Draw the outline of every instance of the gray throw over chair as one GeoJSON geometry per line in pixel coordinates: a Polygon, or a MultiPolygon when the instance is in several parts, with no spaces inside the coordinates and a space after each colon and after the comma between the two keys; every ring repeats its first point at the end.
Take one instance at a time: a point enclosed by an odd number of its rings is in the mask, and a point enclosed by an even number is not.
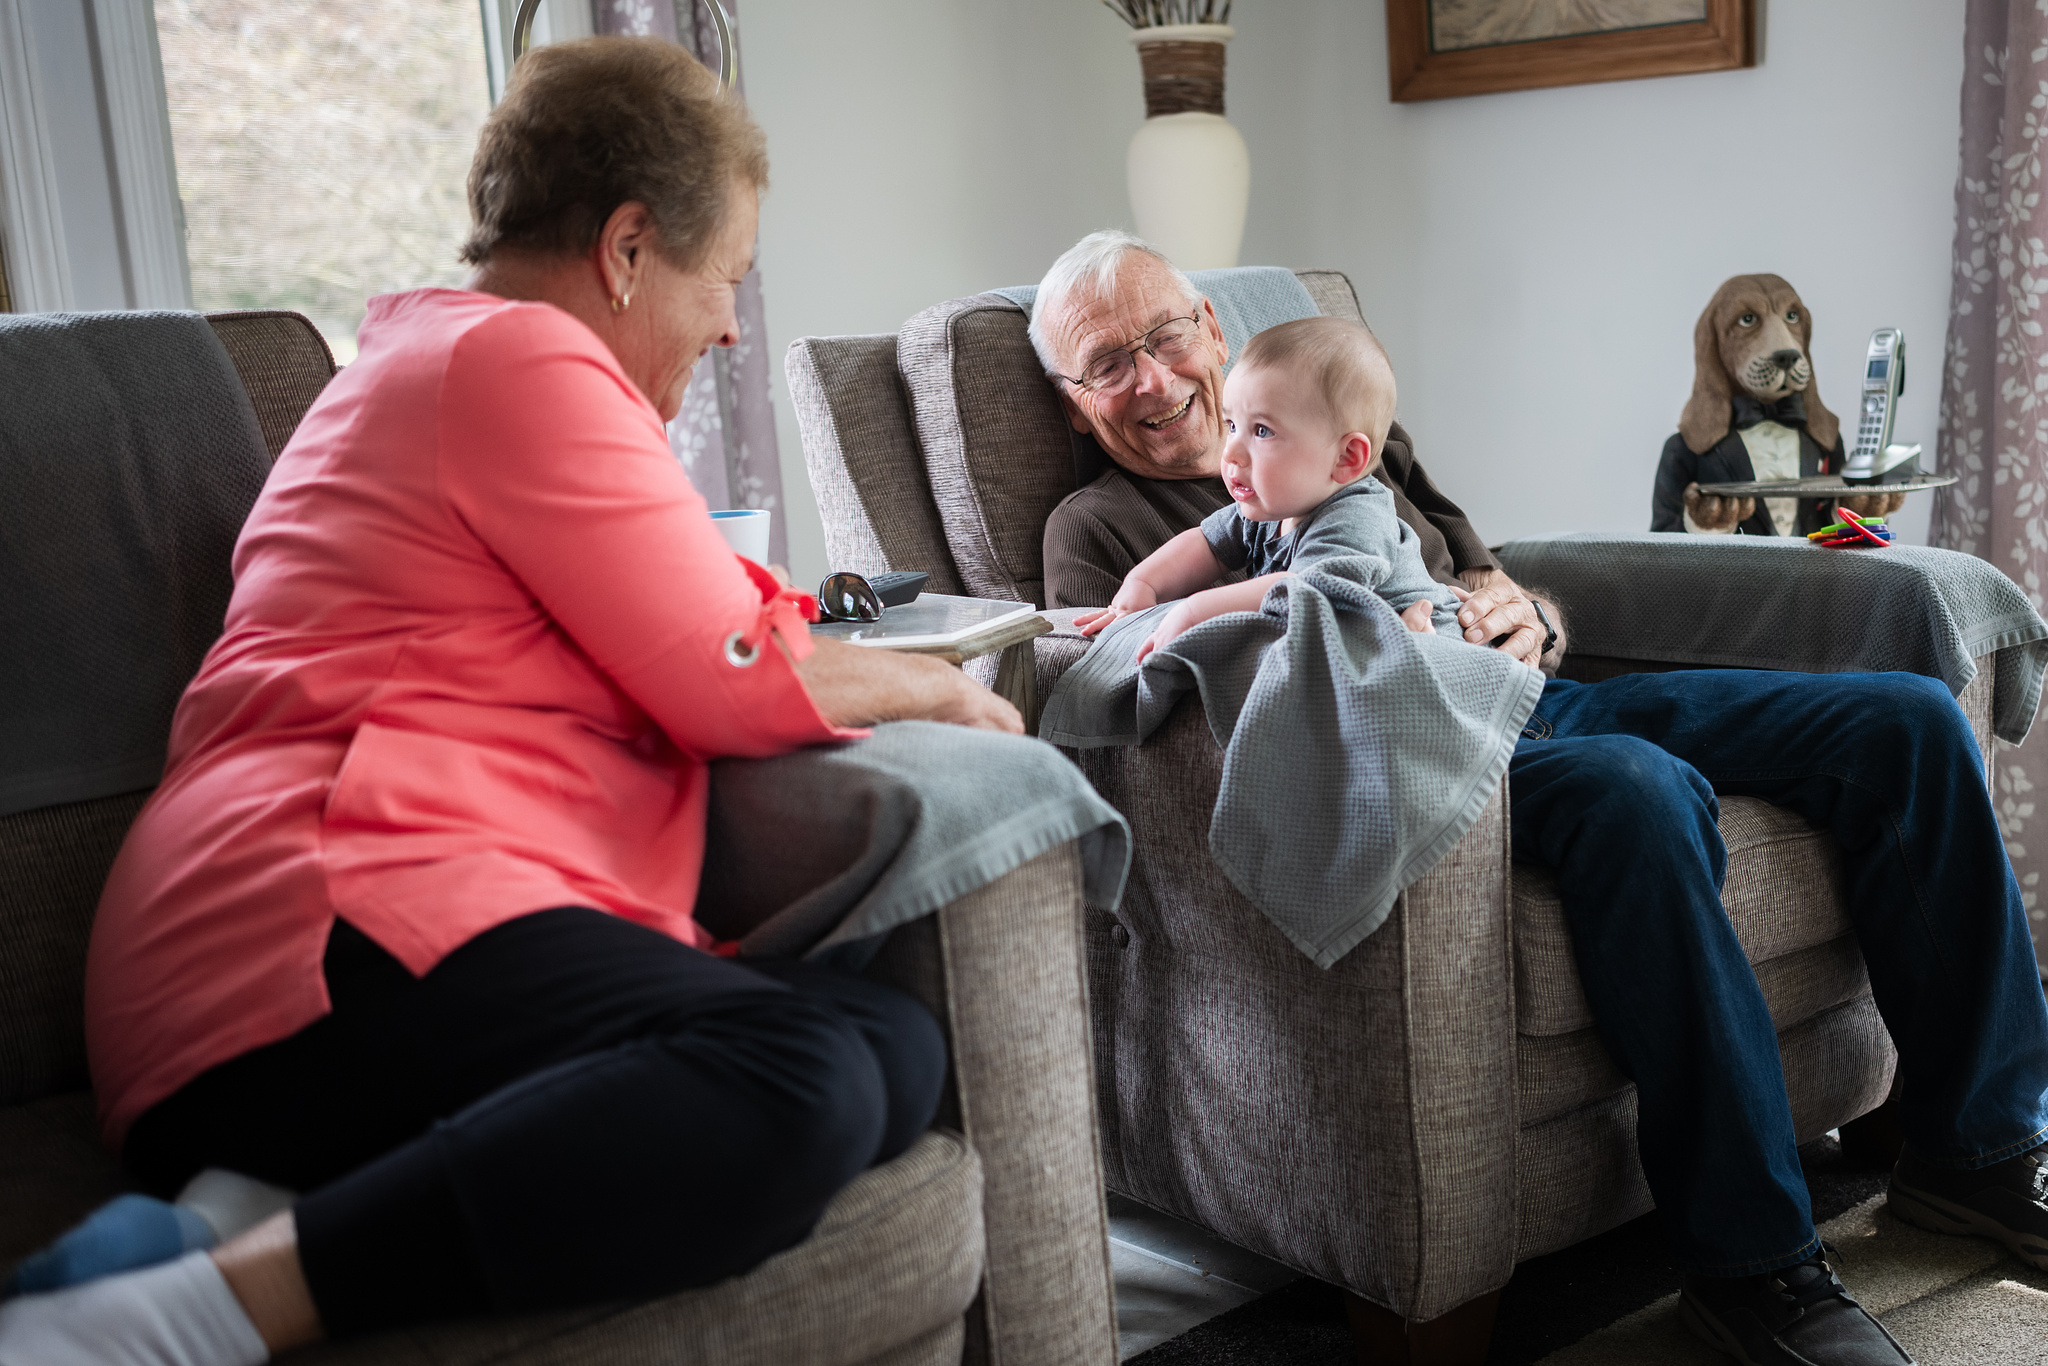
{"type": "MultiPolygon", "coordinates": [[[[939,1124],[899,1158],[861,1175],[834,1200],[810,1238],[739,1278],[645,1303],[442,1325],[291,1353],[288,1362],[530,1366],[692,1362],[786,1366],[1110,1365],[1115,1359],[1114,1314],[1086,1033],[1079,847],[1068,842],[893,934],[868,971],[919,996],[947,1029],[952,1062],[939,1124]]],[[[82,1032],[83,963],[94,910],[109,866],[146,790],[0,816],[0,1271],[124,1188],[123,1173],[98,1142],[82,1032]]],[[[335,369],[325,344],[306,320],[291,313],[238,313],[209,318],[243,381],[273,460],[335,369]]],[[[37,648],[36,641],[0,640],[0,664],[37,648]]]]}
{"type": "MultiPolygon", "coordinates": [[[[1391,1343],[1389,1360],[1483,1360],[1497,1296],[1519,1261],[1563,1248],[1642,1214],[1653,1205],[1635,1154],[1635,1093],[1598,1039],[1577,976],[1553,876],[1511,866],[1505,787],[1448,858],[1404,894],[1386,925],[1328,972],[1315,967],[1223,876],[1206,848],[1223,756],[1193,696],[1142,747],[1069,753],[1134,829],[1134,868],[1119,911],[1086,914],[1086,938],[1103,1156],[1109,1188],[1348,1291],[1361,1344],[1391,1343]]],[[[987,293],[928,307],[894,335],[802,338],[789,347],[786,370],[834,570],[929,570],[932,590],[1044,603],[1041,531],[1054,506],[1076,486],[1070,429],[1027,341],[1022,311],[987,293]]],[[[1729,860],[1724,902],[1774,1014],[1799,1141],[1809,1141],[1881,1106],[1896,1062],[1843,908],[1841,857],[1830,836],[1759,800],[1731,796],[1720,803],[1729,860]]],[[[1087,645],[1066,625],[1035,643],[1041,699],[1087,645]]],[[[1349,280],[1336,271],[1296,272],[1323,313],[1363,321],[1349,280]]],[[[1993,668],[1984,666],[1960,699],[1989,761],[1993,668]]],[[[1570,657],[1565,675],[1586,680],[1669,665],[1653,660],[1570,657]]]]}

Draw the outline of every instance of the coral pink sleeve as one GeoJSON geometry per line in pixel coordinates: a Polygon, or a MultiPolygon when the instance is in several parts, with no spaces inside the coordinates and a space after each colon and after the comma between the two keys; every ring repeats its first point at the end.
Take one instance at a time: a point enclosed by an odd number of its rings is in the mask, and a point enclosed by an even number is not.
{"type": "Polygon", "coordinates": [[[819,714],[793,664],[812,648],[795,595],[730,551],[669,447],[657,415],[584,326],[553,308],[535,305],[506,309],[464,335],[449,362],[439,406],[439,485],[456,513],[587,655],[652,717],[684,752],[699,758],[773,755],[816,742],[866,734],[833,727],[819,714]]]}

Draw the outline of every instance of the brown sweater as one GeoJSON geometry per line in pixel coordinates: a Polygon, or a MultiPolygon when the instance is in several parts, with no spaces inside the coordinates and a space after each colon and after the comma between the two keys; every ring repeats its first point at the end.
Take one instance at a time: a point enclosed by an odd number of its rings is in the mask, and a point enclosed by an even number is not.
{"type": "MultiPolygon", "coordinates": [[[[1205,516],[1232,502],[1220,478],[1172,481],[1147,479],[1115,467],[1066,497],[1051,514],[1044,531],[1043,552],[1047,605],[1055,609],[1106,606],[1131,568],[1174,536],[1198,525],[1205,516]]],[[[1437,581],[1451,584],[1460,570],[1500,566],[1457,506],[1437,490],[1413,455],[1410,439],[1397,422],[1391,427],[1374,475],[1393,492],[1398,515],[1418,535],[1424,565],[1437,581]]]]}

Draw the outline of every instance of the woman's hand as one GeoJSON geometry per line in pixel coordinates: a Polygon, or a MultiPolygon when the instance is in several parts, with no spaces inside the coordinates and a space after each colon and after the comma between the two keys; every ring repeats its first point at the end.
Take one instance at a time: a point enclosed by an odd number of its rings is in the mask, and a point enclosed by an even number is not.
{"type": "Polygon", "coordinates": [[[958,668],[932,657],[850,644],[828,639],[816,639],[811,654],[795,666],[825,720],[841,727],[862,727],[886,721],[921,719],[1022,734],[1023,720],[1012,704],[974,682],[958,668]]]}

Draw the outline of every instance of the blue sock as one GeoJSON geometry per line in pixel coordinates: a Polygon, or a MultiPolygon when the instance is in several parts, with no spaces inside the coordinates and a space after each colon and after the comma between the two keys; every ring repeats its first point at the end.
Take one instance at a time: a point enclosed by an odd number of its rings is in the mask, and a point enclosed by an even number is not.
{"type": "Polygon", "coordinates": [[[137,1194],[125,1194],[107,1203],[42,1250],[23,1261],[0,1293],[0,1297],[54,1290],[117,1273],[169,1261],[189,1251],[211,1249],[218,1240],[211,1226],[187,1208],[137,1194]]]}

